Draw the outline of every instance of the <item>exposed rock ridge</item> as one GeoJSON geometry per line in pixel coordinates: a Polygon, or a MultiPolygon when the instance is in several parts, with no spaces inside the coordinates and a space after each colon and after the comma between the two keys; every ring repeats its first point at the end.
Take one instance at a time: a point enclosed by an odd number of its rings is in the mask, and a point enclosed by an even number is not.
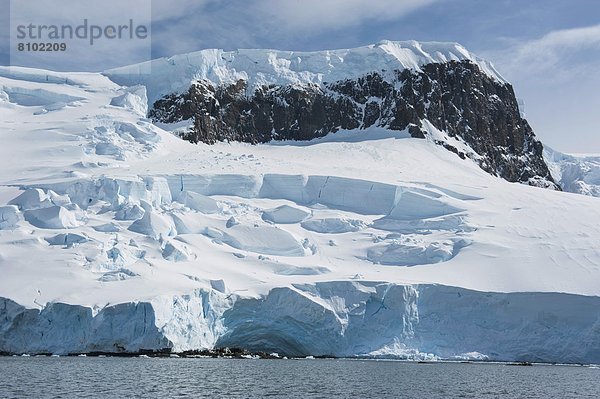
{"type": "Polygon", "coordinates": [[[195,81],[186,93],[166,95],[154,103],[149,116],[161,122],[171,123],[193,120],[193,127],[182,137],[193,142],[239,141],[253,143],[264,143],[273,140],[311,140],[340,130],[363,129],[375,126],[397,131],[408,129],[412,137],[427,138],[464,158],[468,157],[476,161],[485,171],[511,181],[558,189],[542,156],[543,149],[526,120],[521,117],[516,98],[511,85],[500,82],[481,71],[477,65],[467,60],[425,64],[420,72],[408,69],[393,71],[375,71],[359,78],[316,84],[262,86],[252,94],[248,94],[246,81],[240,80],[234,84],[214,85],[210,80],[195,81]]]}

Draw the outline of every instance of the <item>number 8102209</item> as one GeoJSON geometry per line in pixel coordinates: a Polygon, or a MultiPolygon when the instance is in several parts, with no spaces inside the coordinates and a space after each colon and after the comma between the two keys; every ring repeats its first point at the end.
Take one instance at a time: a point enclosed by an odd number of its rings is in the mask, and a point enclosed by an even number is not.
{"type": "Polygon", "coordinates": [[[33,51],[38,52],[36,51],[43,52],[53,52],[66,51],[67,47],[67,43],[53,43],[47,42],[49,43],[40,42],[42,43],[32,42],[27,42],[25,43],[21,42],[17,44],[17,51],[25,51],[29,52],[33,51]]]}

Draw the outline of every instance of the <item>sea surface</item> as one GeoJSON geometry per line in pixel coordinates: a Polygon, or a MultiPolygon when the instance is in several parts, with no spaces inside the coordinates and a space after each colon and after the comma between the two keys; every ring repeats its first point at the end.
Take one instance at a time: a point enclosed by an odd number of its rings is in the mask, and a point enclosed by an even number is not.
{"type": "Polygon", "coordinates": [[[414,363],[395,361],[349,360],[272,360],[224,359],[59,357],[0,357],[0,398],[205,398],[233,397],[248,398],[271,397],[300,398],[366,398],[375,397],[398,398],[600,398],[600,368],[581,366],[552,366],[548,365],[514,366],[502,364],[438,363],[414,363]]]}

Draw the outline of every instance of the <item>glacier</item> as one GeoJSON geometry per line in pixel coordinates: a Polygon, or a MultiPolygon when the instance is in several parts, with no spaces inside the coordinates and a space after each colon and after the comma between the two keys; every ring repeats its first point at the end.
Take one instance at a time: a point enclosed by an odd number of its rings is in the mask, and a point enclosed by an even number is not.
{"type": "Polygon", "coordinates": [[[600,155],[592,154],[566,154],[556,151],[549,147],[545,147],[544,156],[554,178],[560,185],[564,191],[586,195],[600,197],[600,155]]]}
{"type": "MultiPolygon", "coordinates": [[[[240,73],[270,82],[323,82],[338,74],[361,73],[388,63],[406,68],[453,59],[470,59],[495,78],[502,79],[489,65],[455,44],[404,43],[399,47],[389,41],[365,48],[308,54],[252,50],[233,52],[207,51],[99,73],[63,73],[14,67],[0,67],[0,155],[0,352],[7,354],[140,353],[150,351],[180,352],[221,347],[236,347],[295,356],[353,356],[420,360],[451,359],[600,363],[600,209],[597,198],[510,183],[483,171],[471,159],[462,159],[431,142],[381,128],[341,132],[308,142],[285,142],[251,145],[243,143],[189,144],[146,117],[148,101],[202,76],[234,80],[240,73]]],[[[592,172],[581,179],[595,185],[592,172]]]]}
{"type": "Polygon", "coordinates": [[[489,293],[437,285],[401,285],[377,282],[335,281],[275,288],[262,298],[232,297],[216,289],[196,291],[190,294],[158,297],[148,302],[131,302],[97,309],[54,302],[41,310],[27,309],[8,299],[1,300],[0,315],[4,321],[0,333],[0,345],[6,353],[49,353],[54,354],[171,351],[179,352],[218,347],[242,347],[246,349],[289,356],[317,356],[391,358],[414,360],[455,359],[514,361],[590,363],[597,361],[600,350],[597,337],[600,330],[600,320],[588,317],[597,313],[600,300],[596,297],[551,293],[489,293]]]}

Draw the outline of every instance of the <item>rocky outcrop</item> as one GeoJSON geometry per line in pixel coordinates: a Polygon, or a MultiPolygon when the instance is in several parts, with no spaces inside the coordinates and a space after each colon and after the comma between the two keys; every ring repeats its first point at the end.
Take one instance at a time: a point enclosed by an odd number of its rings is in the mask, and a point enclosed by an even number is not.
{"type": "Polygon", "coordinates": [[[193,142],[241,141],[252,143],[262,143],[274,140],[310,140],[344,129],[362,129],[377,127],[398,131],[407,129],[412,137],[429,139],[445,147],[462,158],[471,157],[486,171],[512,182],[522,182],[545,187],[557,188],[542,156],[543,146],[536,138],[529,124],[521,117],[512,87],[495,79],[482,71],[476,64],[466,60],[425,64],[419,72],[409,69],[390,71],[375,71],[359,78],[316,84],[262,86],[249,95],[245,79],[229,85],[215,85],[209,80],[197,80],[184,94],[170,94],[156,101],[148,115],[156,120],[169,123],[193,119],[193,127],[182,137],[193,142]],[[433,134],[430,125],[440,132],[433,134]]]}

